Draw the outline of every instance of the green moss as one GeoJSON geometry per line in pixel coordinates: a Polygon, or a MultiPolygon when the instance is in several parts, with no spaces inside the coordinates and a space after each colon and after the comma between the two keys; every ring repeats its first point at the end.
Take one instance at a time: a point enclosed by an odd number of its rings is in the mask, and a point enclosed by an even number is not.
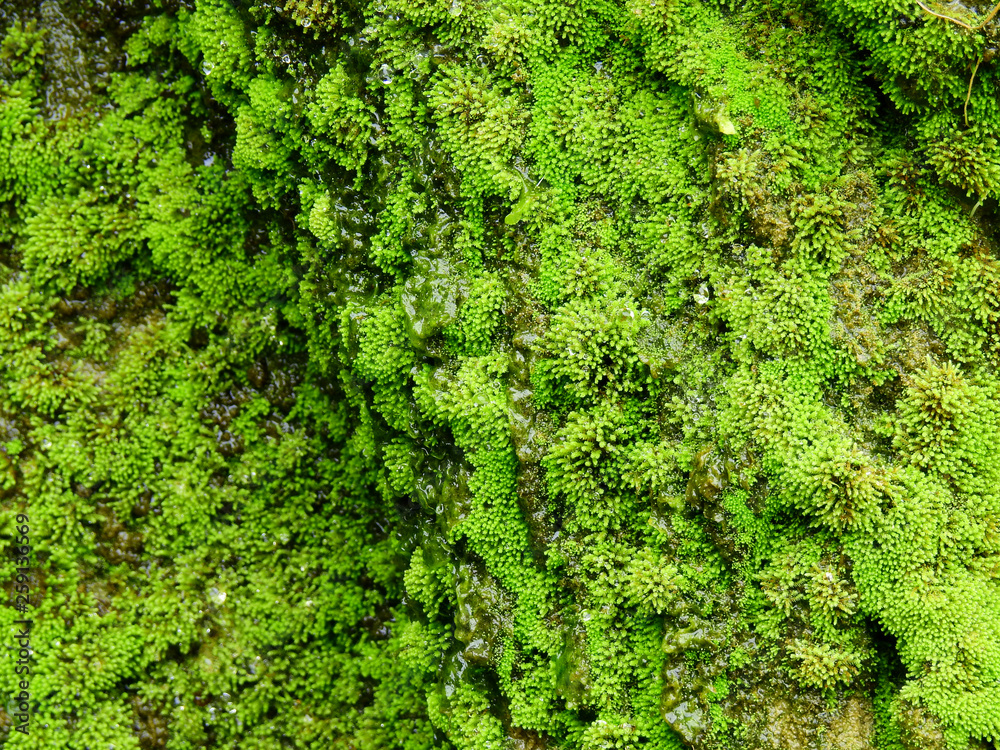
{"type": "Polygon", "coordinates": [[[0,16],[0,513],[8,553],[18,511],[31,515],[35,633],[32,734],[21,735],[0,715],[0,742],[15,747],[364,747],[571,748],[958,747],[1000,740],[1000,601],[997,596],[1000,305],[994,231],[998,179],[995,31],[978,7],[899,7],[876,0],[825,2],[477,2],[120,4],[82,3],[14,4],[0,16]]]}

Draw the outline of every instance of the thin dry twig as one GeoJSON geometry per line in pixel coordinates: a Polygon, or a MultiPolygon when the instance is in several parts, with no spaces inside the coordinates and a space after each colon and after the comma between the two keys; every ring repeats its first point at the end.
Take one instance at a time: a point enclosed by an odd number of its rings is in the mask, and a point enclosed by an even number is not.
{"type": "MultiPolygon", "coordinates": [[[[914,1],[927,13],[933,16],[953,23],[967,30],[975,32],[981,30],[995,18],[1000,9],[1000,2],[995,5],[983,21],[978,25],[974,27],[962,21],[946,15],[938,13],[930,9],[920,0],[914,1]]],[[[965,125],[968,128],[968,121],[967,110],[971,95],[972,88],[977,71],[984,59],[981,57],[977,61],[970,78],[968,89],[963,108],[963,114],[965,125]]]]}
{"type": "Polygon", "coordinates": [[[988,15],[979,25],[974,27],[964,22],[949,16],[941,14],[931,10],[920,0],[914,0],[925,12],[931,15],[951,22],[961,27],[971,31],[978,31],[991,22],[1000,10],[1000,3],[994,6],[988,15]]]}
{"type": "Polygon", "coordinates": [[[967,110],[971,95],[973,83],[978,69],[984,58],[980,57],[977,61],[973,71],[969,82],[967,94],[963,108],[963,113],[965,125],[967,128],[969,124],[968,121],[967,110]]]}

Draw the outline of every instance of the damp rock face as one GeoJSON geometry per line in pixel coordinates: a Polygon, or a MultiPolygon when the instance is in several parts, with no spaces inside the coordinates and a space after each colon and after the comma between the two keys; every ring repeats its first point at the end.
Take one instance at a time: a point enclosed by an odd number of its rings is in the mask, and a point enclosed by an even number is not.
{"type": "Polygon", "coordinates": [[[875,717],[871,703],[865,699],[854,697],[844,700],[833,711],[816,700],[804,700],[786,697],[778,700],[769,707],[758,738],[750,741],[749,747],[773,749],[794,748],[824,750],[870,750],[877,747],[875,732],[875,717]]]}
{"type": "MultiPolygon", "coordinates": [[[[0,744],[14,748],[317,748],[649,750],[987,750],[1000,741],[1000,342],[998,17],[989,3],[891,3],[885,0],[500,1],[50,0],[2,3],[0,15],[0,536],[6,597],[28,586],[32,621],[31,732],[0,710],[0,744]],[[28,516],[29,560],[16,539],[28,516]]],[[[20,679],[10,659],[0,663],[5,685],[20,679]]]]}

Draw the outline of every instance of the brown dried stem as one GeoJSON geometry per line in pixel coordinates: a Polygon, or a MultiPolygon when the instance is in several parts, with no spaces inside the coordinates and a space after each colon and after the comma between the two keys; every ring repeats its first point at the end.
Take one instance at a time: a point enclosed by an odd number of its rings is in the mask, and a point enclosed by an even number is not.
{"type": "Polygon", "coordinates": [[[967,94],[963,108],[963,113],[965,126],[968,127],[968,121],[967,110],[971,95],[973,83],[978,69],[984,58],[980,57],[977,61],[972,73],[969,83],[967,94]]]}
{"type": "Polygon", "coordinates": [[[965,29],[972,31],[979,31],[992,21],[1000,10],[1000,3],[994,6],[990,12],[980,24],[974,27],[962,21],[946,15],[935,12],[928,7],[920,0],[914,0],[925,12],[931,15],[951,22],[965,29]]]}
{"type": "MultiPolygon", "coordinates": [[[[995,5],[983,21],[978,25],[974,27],[962,21],[946,15],[933,11],[920,0],[914,1],[927,13],[933,16],[953,23],[967,30],[975,32],[981,30],[995,18],[1000,9],[1000,2],[995,5]]],[[[972,88],[977,71],[984,59],[982,57],[978,59],[971,75],[963,108],[963,114],[965,125],[968,128],[968,121],[967,110],[971,95],[972,88]]]]}

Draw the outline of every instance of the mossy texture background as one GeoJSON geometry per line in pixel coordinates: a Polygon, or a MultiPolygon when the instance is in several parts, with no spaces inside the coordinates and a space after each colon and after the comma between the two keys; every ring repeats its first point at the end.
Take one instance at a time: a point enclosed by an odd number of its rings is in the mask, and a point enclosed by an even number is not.
{"type": "MultiPolygon", "coordinates": [[[[1000,276],[997,224],[1000,172],[999,25],[987,5],[908,0],[150,0],[3,2],[0,23],[0,524],[5,597],[13,592],[15,514],[31,516],[33,645],[31,734],[13,732],[10,704],[0,714],[0,745],[42,749],[322,748],[500,750],[580,749],[951,750],[994,747],[1000,739],[1000,276]]],[[[5,692],[15,685],[13,650],[0,664],[5,692]]],[[[14,607],[1,607],[0,632],[13,632],[14,607]]]]}

